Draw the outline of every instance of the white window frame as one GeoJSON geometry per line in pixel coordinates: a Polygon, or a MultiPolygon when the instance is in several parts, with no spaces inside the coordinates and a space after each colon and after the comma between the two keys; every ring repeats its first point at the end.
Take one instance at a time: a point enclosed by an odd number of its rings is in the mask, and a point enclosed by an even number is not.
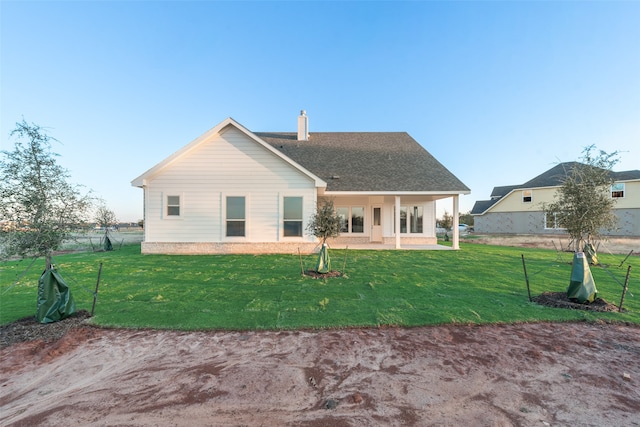
{"type": "Polygon", "coordinates": [[[526,204],[533,203],[533,190],[522,190],[522,203],[528,203],[526,204]],[[527,198],[530,200],[525,200],[527,198]]]}
{"type": "MultiPolygon", "coordinates": [[[[184,218],[185,200],[184,193],[180,192],[164,192],[162,195],[162,218],[169,220],[178,220],[184,218]],[[169,197],[179,197],[179,202],[178,206],[179,210],[179,215],[169,215],[168,211],[169,207],[169,197]]],[[[175,206],[174,204],[170,206],[175,206]]]]}
{"type": "Polygon", "coordinates": [[[561,227],[558,225],[557,214],[556,212],[544,212],[544,229],[547,230],[565,230],[565,228],[561,227]],[[554,221],[553,227],[549,227],[547,221],[548,214],[549,215],[553,215],[554,221]]]}
{"type": "Polygon", "coordinates": [[[346,225],[347,230],[343,232],[341,227],[340,232],[342,234],[349,234],[351,229],[350,211],[350,207],[346,206],[337,206],[335,207],[336,213],[337,213],[339,209],[346,209],[345,223],[346,225]]]}
{"type": "Polygon", "coordinates": [[[300,239],[304,238],[305,234],[305,196],[298,193],[294,193],[290,194],[282,194],[280,203],[281,211],[279,220],[281,228],[280,233],[281,238],[286,239],[300,239]],[[299,219],[287,219],[287,221],[301,221],[301,234],[294,236],[289,236],[285,235],[285,217],[284,219],[285,206],[284,206],[286,198],[297,198],[301,199],[302,204],[301,209],[302,207],[301,218],[299,219]]]}
{"type": "Polygon", "coordinates": [[[250,234],[250,211],[251,213],[250,204],[250,198],[248,194],[230,193],[222,193],[222,207],[221,211],[222,215],[221,228],[221,237],[226,241],[244,241],[249,240],[250,234]],[[227,197],[243,197],[245,201],[245,216],[244,220],[245,224],[245,236],[227,236],[227,197]]]}
{"type": "MultiPolygon", "coordinates": [[[[417,236],[425,234],[425,206],[420,204],[413,204],[411,205],[401,205],[400,208],[401,212],[404,209],[406,213],[405,223],[406,231],[400,231],[400,235],[411,236],[417,236]],[[411,219],[413,216],[413,208],[418,207],[422,208],[422,232],[411,232],[411,219]]],[[[394,206],[394,234],[395,232],[395,223],[396,225],[395,216],[396,212],[394,206]]]]}
{"type": "Polygon", "coordinates": [[[424,213],[425,209],[423,205],[412,205],[407,207],[407,234],[413,235],[417,235],[424,234],[425,227],[424,224],[424,213]],[[413,222],[413,217],[414,217],[413,213],[416,208],[421,208],[422,212],[421,216],[422,222],[421,226],[422,232],[415,232],[411,231],[411,227],[413,222]]]}
{"type": "Polygon", "coordinates": [[[366,235],[367,219],[366,213],[367,211],[367,206],[363,205],[358,205],[348,206],[343,205],[339,206],[336,206],[336,210],[339,209],[347,209],[347,222],[348,232],[340,232],[340,234],[344,234],[357,236],[361,236],[366,235]],[[363,215],[363,227],[362,231],[356,232],[353,231],[353,209],[355,208],[362,209],[363,215]]]}
{"type": "Polygon", "coordinates": [[[625,183],[615,183],[611,186],[610,192],[610,196],[614,199],[625,198],[626,188],[625,183]],[[621,193],[621,195],[614,195],[614,193],[621,193]]]}
{"type": "Polygon", "coordinates": [[[359,206],[355,205],[357,206],[351,206],[349,210],[350,214],[349,218],[350,224],[350,233],[354,235],[359,235],[357,236],[365,235],[366,225],[366,217],[367,207],[365,206],[359,206]],[[353,208],[362,209],[362,231],[354,232],[353,229],[353,208]]]}

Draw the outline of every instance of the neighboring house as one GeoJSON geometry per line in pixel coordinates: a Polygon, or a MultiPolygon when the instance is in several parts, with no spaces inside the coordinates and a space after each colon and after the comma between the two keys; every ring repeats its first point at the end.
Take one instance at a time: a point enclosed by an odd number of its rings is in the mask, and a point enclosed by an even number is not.
{"type": "MultiPolygon", "coordinates": [[[[476,233],[523,234],[562,234],[566,231],[559,227],[552,212],[544,213],[543,204],[553,202],[555,194],[566,176],[577,163],[568,162],[559,164],[544,173],[521,185],[494,187],[490,200],[476,202],[471,212],[474,217],[474,229],[476,233]]],[[[615,183],[611,188],[611,197],[616,199],[614,211],[619,220],[617,230],[606,231],[607,236],[640,236],[640,169],[621,172],[610,172],[615,183]]]]}
{"type": "MultiPolygon", "coordinates": [[[[459,194],[469,194],[470,190],[405,132],[361,133],[308,133],[308,120],[304,112],[298,119],[298,133],[273,133],[251,132],[230,117],[132,181],[132,185],[144,189],[144,231],[142,253],[285,253],[310,252],[317,248],[318,240],[307,231],[307,225],[320,199],[329,197],[345,222],[340,236],[330,241],[330,245],[369,244],[392,244],[398,249],[403,244],[436,244],[436,200],[452,197],[457,218],[459,194]]],[[[459,248],[456,234],[453,249],[459,248]]]]}

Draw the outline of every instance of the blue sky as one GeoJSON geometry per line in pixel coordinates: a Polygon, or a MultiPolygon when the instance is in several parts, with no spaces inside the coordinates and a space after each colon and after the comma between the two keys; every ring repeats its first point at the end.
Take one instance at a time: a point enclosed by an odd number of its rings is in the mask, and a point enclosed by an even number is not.
{"type": "MultiPolygon", "coordinates": [[[[473,191],[460,199],[461,211],[469,211],[476,200],[488,200],[492,187],[523,183],[562,161],[578,160],[584,147],[594,144],[605,152],[621,151],[621,160],[615,170],[640,169],[640,1],[530,1],[295,2],[137,1],[0,1],[0,149],[11,150],[14,145],[7,135],[22,118],[49,129],[49,134],[62,142],[53,146],[61,164],[71,172],[71,181],[92,189],[123,222],[142,219],[142,190],[130,186],[131,180],[229,116],[253,131],[295,131],[299,110],[306,109],[311,131],[407,131],[473,191]]],[[[439,214],[452,208],[449,202],[439,205],[439,214]]]]}

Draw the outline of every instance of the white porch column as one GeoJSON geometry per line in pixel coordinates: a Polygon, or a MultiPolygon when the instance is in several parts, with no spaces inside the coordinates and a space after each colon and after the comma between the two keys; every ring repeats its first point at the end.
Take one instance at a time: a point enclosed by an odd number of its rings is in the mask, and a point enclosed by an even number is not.
{"type": "Polygon", "coordinates": [[[459,195],[455,195],[453,198],[453,226],[452,224],[453,237],[452,248],[457,250],[459,247],[459,195]]]}
{"type": "Polygon", "coordinates": [[[395,249],[400,249],[401,247],[400,236],[400,196],[395,195],[395,200],[395,249]]]}

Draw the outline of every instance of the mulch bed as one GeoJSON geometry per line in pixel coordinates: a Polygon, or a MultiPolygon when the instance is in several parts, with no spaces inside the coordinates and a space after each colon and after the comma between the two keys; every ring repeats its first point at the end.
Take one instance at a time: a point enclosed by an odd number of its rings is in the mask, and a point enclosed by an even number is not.
{"type": "Polygon", "coordinates": [[[31,341],[40,340],[46,343],[53,342],[63,337],[70,330],[80,326],[90,317],[90,313],[85,310],[80,310],[71,316],[56,322],[43,324],[38,322],[34,316],[27,317],[5,325],[0,325],[0,348],[4,348],[16,343],[31,341]]]}
{"type": "MultiPolygon", "coordinates": [[[[566,292],[545,292],[532,298],[533,301],[541,305],[557,308],[562,308],[593,311],[604,312],[618,312],[618,306],[610,303],[601,298],[597,298],[591,303],[582,304],[575,301],[570,300],[567,296],[566,292]]],[[[625,311],[623,307],[623,312],[625,311]]]]}
{"type": "Polygon", "coordinates": [[[326,273],[318,273],[317,271],[311,270],[305,270],[304,272],[304,276],[307,276],[315,279],[322,278],[342,277],[343,275],[341,272],[333,270],[326,273]]]}

